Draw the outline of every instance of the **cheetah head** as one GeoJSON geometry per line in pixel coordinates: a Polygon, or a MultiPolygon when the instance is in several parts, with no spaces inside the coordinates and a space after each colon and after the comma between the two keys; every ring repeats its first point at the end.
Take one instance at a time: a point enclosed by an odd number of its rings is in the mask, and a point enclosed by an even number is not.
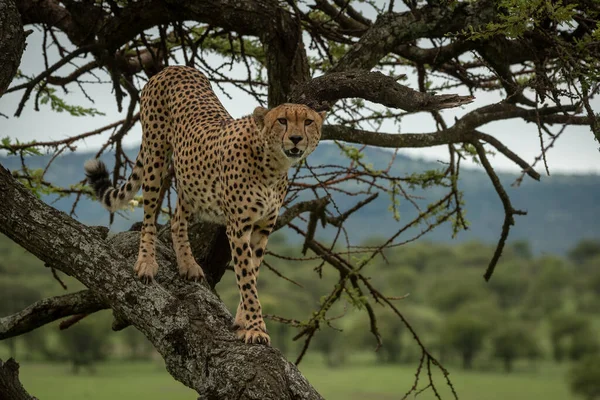
{"type": "Polygon", "coordinates": [[[252,114],[259,129],[264,134],[268,144],[273,150],[280,150],[291,163],[295,163],[309,155],[316,148],[321,136],[321,129],[325,116],[325,112],[318,112],[304,105],[286,103],[272,109],[268,110],[262,107],[257,107],[252,114]]]}

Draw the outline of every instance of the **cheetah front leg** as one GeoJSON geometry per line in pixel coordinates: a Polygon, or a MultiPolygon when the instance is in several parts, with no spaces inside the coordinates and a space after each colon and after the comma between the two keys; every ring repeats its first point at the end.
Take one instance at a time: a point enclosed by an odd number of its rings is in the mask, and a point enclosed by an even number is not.
{"type": "Polygon", "coordinates": [[[251,241],[252,229],[244,229],[243,224],[236,221],[228,223],[227,228],[227,234],[229,239],[238,288],[240,293],[240,303],[234,324],[234,329],[236,329],[238,338],[243,340],[247,343],[257,343],[270,344],[270,338],[267,333],[265,324],[262,315],[262,309],[258,297],[257,286],[256,288],[258,267],[255,263],[252,250],[250,245],[251,241]]]}
{"type": "Polygon", "coordinates": [[[178,198],[175,215],[171,223],[171,233],[173,245],[175,251],[180,275],[188,279],[198,281],[204,279],[204,274],[202,269],[198,264],[193,256],[188,236],[188,220],[191,214],[189,206],[181,193],[178,198]]]}
{"type": "MultiPolygon", "coordinates": [[[[252,252],[252,263],[254,270],[255,279],[258,279],[260,268],[264,255],[269,236],[274,226],[277,216],[277,211],[273,211],[268,217],[268,218],[255,224],[253,227],[250,239],[250,248],[252,252]]],[[[239,303],[236,314],[234,326],[237,329],[244,326],[244,299],[242,298],[239,303]]],[[[247,309],[253,305],[251,304],[246,304],[247,309]]]]}
{"type": "Polygon", "coordinates": [[[251,246],[256,277],[259,273],[259,268],[262,262],[268,241],[270,235],[277,219],[278,210],[275,210],[265,219],[255,224],[251,236],[251,246]]]}

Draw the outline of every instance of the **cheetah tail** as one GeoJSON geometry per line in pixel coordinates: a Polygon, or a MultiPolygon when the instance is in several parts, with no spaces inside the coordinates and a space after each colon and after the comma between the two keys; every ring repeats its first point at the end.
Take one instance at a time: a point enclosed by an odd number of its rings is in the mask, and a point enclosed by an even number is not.
{"type": "Polygon", "coordinates": [[[87,161],[84,166],[85,172],[88,182],[92,187],[97,197],[101,202],[104,207],[112,213],[127,206],[141,187],[143,174],[142,153],[140,150],[134,168],[127,182],[122,185],[118,188],[113,187],[109,177],[109,173],[105,164],[98,159],[91,159],[87,161]]]}

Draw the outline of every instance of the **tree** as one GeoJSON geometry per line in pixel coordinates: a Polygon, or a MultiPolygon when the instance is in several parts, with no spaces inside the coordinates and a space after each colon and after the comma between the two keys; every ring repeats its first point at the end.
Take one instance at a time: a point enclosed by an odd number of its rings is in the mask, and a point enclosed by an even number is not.
{"type": "Polygon", "coordinates": [[[129,359],[134,361],[137,360],[146,360],[151,358],[153,348],[151,344],[139,331],[132,327],[127,327],[123,332],[124,342],[127,346],[128,354],[129,359]]]}
{"type": "Polygon", "coordinates": [[[60,333],[59,338],[61,345],[68,360],[72,365],[72,370],[74,374],[78,374],[81,368],[85,367],[94,372],[94,364],[106,358],[108,350],[108,327],[100,325],[97,321],[83,320],[65,330],[60,333]]]}
{"type": "MultiPolygon", "coordinates": [[[[13,337],[58,318],[110,308],[115,315],[115,330],[132,324],[152,342],[174,377],[207,398],[306,398],[321,397],[275,349],[243,345],[232,339],[230,314],[211,290],[224,274],[229,258],[222,229],[205,223],[192,227],[195,257],[201,260],[211,288],[174,279],[173,256],[167,231],[158,247],[163,273],[155,285],[143,286],[130,273],[138,235],[128,232],[106,239],[106,229],[86,227],[43,203],[34,195],[74,196],[73,215],[80,198],[91,193],[84,185],[57,187],[46,179],[46,169],[27,168],[27,155],[49,150],[53,157],[75,148],[80,141],[112,131],[99,153],[114,147],[115,182],[132,167],[123,150],[123,140],[137,124],[139,91],[148,78],[173,61],[205,70],[216,86],[252,96],[256,103],[274,106],[287,101],[305,103],[319,110],[329,109],[329,123],[323,129],[323,140],[333,140],[350,161],[344,166],[303,166],[294,176],[285,210],[277,225],[304,237],[304,251],[324,261],[340,278],[305,321],[287,320],[300,330],[296,336],[305,339],[302,355],[336,303],[342,298],[369,314],[373,336],[379,337],[372,302],[383,303],[411,329],[399,310],[364,275],[370,260],[386,248],[420,237],[441,224],[450,224],[455,234],[467,226],[458,178],[462,159],[469,157],[481,163],[497,193],[505,215],[498,240],[484,276],[491,278],[516,216],[526,214],[514,206],[492,166],[489,150],[503,154],[523,169],[523,178],[540,179],[535,165],[572,125],[587,125],[600,139],[600,124],[590,104],[598,89],[598,5],[592,1],[565,4],[542,0],[482,0],[474,2],[391,1],[381,10],[375,3],[319,0],[314,3],[266,0],[221,1],[161,0],[126,1],[22,0],[16,3],[24,25],[39,27],[45,62],[31,76],[21,73],[6,93],[19,96],[15,114],[19,117],[29,102],[78,116],[96,116],[100,111],[62,99],[59,90],[85,93],[92,79],[114,93],[117,109],[126,108],[122,119],[88,132],[54,141],[20,142],[11,137],[0,142],[0,149],[25,158],[23,167],[11,173],[0,167],[0,231],[54,268],[75,277],[90,290],[41,301],[16,314],[0,320],[0,338],[13,337]],[[390,196],[392,216],[400,218],[397,206],[401,199],[415,206],[414,218],[405,218],[395,234],[378,245],[357,248],[325,243],[316,236],[319,220],[344,239],[344,221],[376,198],[378,192],[390,196]],[[393,176],[387,167],[397,153],[389,151],[389,160],[372,165],[363,159],[362,144],[384,148],[447,146],[450,162],[436,171],[409,171],[406,176],[393,176]],[[497,138],[483,131],[484,125],[508,119],[534,123],[543,143],[538,160],[529,164],[497,138]],[[382,132],[408,115],[417,114],[436,128],[432,132],[397,134],[382,132]],[[475,101],[467,111],[448,116],[439,110],[473,103],[475,95],[493,90],[498,102],[475,101]],[[440,198],[418,202],[410,191],[421,192],[435,185],[440,198]],[[345,257],[345,250],[362,253],[360,258],[345,257]],[[295,217],[308,212],[305,222],[295,217]]],[[[16,17],[5,24],[20,34],[7,37],[0,29],[0,44],[22,45],[22,30],[16,17]]],[[[414,334],[422,352],[421,364],[443,368],[414,334]]],[[[13,1],[0,1],[0,16],[15,16],[13,1]]],[[[0,59],[2,76],[16,74],[12,61],[0,59]]],[[[169,200],[169,181],[164,186],[169,200]]]]}
{"type": "Polygon", "coordinates": [[[577,360],[588,354],[596,352],[600,349],[600,344],[595,333],[590,324],[590,320],[583,315],[560,313],[553,316],[550,320],[550,334],[553,351],[553,356],[556,361],[561,361],[567,358],[573,360],[577,360]]]}
{"type": "MultiPolygon", "coordinates": [[[[35,290],[24,286],[20,286],[0,281],[0,315],[4,316],[12,314],[24,308],[41,297],[41,294],[35,290]]],[[[10,356],[14,358],[16,355],[16,338],[13,338],[5,342],[9,348],[10,356]]]]}
{"type": "Polygon", "coordinates": [[[480,280],[468,271],[459,270],[440,274],[440,279],[436,281],[430,290],[429,298],[432,305],[442,312],[446,312],[451,313],[466,305],[473,304],[478,304],[495,300],[493,294],[483,286],[480,280]]]}
{"type": "Polygon", "coordinates": [[[463,309],[452,314],[448,317],[442,330],[442,342],[461,356],[463,368],[467,370],[472,369],[474,359],[483,347],[485,338],[492,328],[489,322],[485,320],[484,316],[463,309]]]}
{"type": "Polygon", "coordinates": [[[0,27],[3,27],[0,31],[0,67],[0,96],[2,96],[17,72],[25,45],[25,38],[26,34],[23,29],[23,25],[15,0],[2,0],[0,3],[0,27]]]}
{"type": "Polygon", "coordinates": [[[600,256],[600,242],[593,240],[583,240],[570,250],[568,254],[570,259],[576,264],[580,265],[585,263],[586,261],[594,258],[600,256]]]}
{"type": "Polygon", "coordinates": [[[568,377],[569,382],[572,392],[581,396],[586,400],[595,400],[600,398],[600,355],[597,354],[593,355],[589,355],[573,365],[569,372],[568,377]]]}
{"type": "Polygon", "coordinates": [[[540,354],[540,350],[535,338],[530,329],[525,324],[514,321],[515,322],[509,322],[493,334],[492,339],[493,355],[502,361],[506,373],[512,372],[514,361],[520,358],[531,358],[540,354]]]}

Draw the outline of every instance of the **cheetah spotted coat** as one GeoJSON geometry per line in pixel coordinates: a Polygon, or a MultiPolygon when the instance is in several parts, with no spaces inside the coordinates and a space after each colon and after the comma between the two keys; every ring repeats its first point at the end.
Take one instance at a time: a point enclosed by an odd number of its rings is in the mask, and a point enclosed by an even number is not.
{"type": "Polygon", "coordinates": [[[231,249],[236,277],[241,299],[236,314],[234,327],[237,331],[238,337],[248,343],[270,343],[262,315],[256,284],[268,237],[274,226],[288,187],[287,175],[289,168],[312,152],[319,142],[324,115],[300,104],[284,104],[270,110],[258,107],[251,116],[233,119],[220,102],[203,74],[189,67],[173,66],[165,69],[150,79],[141,94],[140,115],[143,132],[142,144],[132,172],[127,182],[118,188],[113,188],[105,165],[100,160],[89,160],[85,166],[86,174],[98,197],[107,209],[113,212],[127,205],[141,186],[143,193],[144,218],[138,257],[134,270],[143,281],[151,281],[159,269],[155,257],[155,218],[160,206],[159,192],[171,160],[174,166],[178,197],[176,210],[171,222],[172,238],[180,274],[192,280],[202,279],[204,275],[192,254],[188,237],[188,221],[193,213],[207,220],[225,225],[231,249]]]}

